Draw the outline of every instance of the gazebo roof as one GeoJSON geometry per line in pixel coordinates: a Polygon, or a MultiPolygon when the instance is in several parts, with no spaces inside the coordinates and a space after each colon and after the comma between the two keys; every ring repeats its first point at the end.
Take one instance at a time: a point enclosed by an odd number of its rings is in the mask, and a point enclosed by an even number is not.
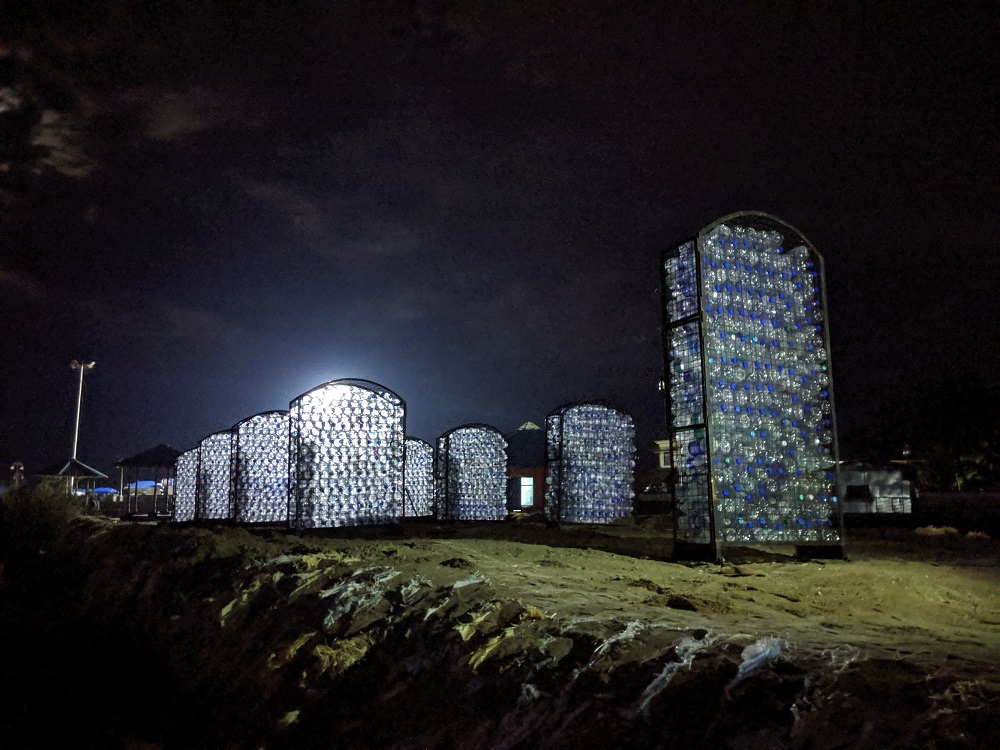
{"type": "Polygon", "coordinates": [[[162,444],[131,457],[123,459],[115,465],[124,468],[164,468],[173,467],[181,452],[165,444],[162,444]]]}
{"type": "Polygon", "coordinates": [[[107,475],[83,463],[76,459],[70,459],[60,468],[56,465],[40,472],[38,476],[49,477],[57,476],[64,477],[72,477],[90,479],[108,479],[107,475]]]}

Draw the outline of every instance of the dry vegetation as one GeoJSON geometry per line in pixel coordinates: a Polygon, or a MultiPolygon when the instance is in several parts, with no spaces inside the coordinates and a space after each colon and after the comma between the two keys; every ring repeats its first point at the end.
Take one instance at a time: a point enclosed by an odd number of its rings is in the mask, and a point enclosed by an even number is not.
{"type": "Polygon", "coordinates": [[[727,564],[671,563],[664,523],[651,518],[607,528],[548,529],[539,524],[409,525],[391,534],[366,538],[314,537],[232,528],[179,528],[116,524],[87,518],[74,521],[45,555],[72,586],[62,615],[128,659],[108,658],[107,668],[124,672],[137,705],[160,706],[156,712],[111,711],[100,739],[146,747],[496,747],[984,747],[1000,747],[1000,560],[997,543],[981,536],[900,531],[857,531],[848,546],[850,561],[796,562],[787,549],[731,549],[727,564]]]}

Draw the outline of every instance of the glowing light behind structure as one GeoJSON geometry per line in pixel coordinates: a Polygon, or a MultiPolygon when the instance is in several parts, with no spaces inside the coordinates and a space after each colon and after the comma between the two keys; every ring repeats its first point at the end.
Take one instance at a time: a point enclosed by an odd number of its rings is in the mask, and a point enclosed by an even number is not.
{"type": "Polygon", "coordinates": [[[502,434],[494,428],[486,425],[465,425],[446,432],[438,438],[435,468],[436,517],[445,520],[503,520],[506,516],[506,482],[507,444],[502,434]]]}
{"type": "Polygon", "coordinates": [[[632,418],[626,414],[602,404],[582,403],[562,407],[547,416],[547,468],[546,513],[552,520],[571,523],[606,523],[632,513],[634,496],[633,486],[635,446],[635,430],[632,418]]]}
{"type": "Polygon", "coordinates": [[[289,521],[294,528],[320,528],[397,522],[404,500],[405,403],[398,395],[378,384],[363,380],[337,380],[322,385],[292,400],[289,411],[290,427],[289,457],[291,466],[289,521]]]}
{"type": "Polygon", "coordinates": [[[407,437],[405,441],[406,450],[405,461],[405,496],[404,515],[409,517],[433,515],[434,463],[434,449],[429,443],[414,437],[407,437]]]}
{"type": "Polygon", "coordinates": [[[802,236],[773,217],[743,213],[706,228],[695,241],[685,243],[664,256],[665,336],[672,456],[677,476],[678,538],[690,542],[771,542],[839,542],[839,512],[835,489],[835,439],[821,258],[802,236]]]}
{"type": "Polygon", "coordinates": [[[173,518],[174,522],[189,522],[195,520],[196,510],[197,477],[199,456],[199,448],[194,448],[179,455],[176,464],[175,493],[173,518]]]}
{"type": "Polygon", "coordinates": [[[288,411],[269,411],[247,418],[233,428],[235,439],[233,469],[233,507],[235,521],[243,523],[259,523],[288,521],[288,411]]]}
{"type": "Polygon", "coordinates": [[[209,435],[201,441],[196,500],[196,519],[210,520],[232,519],[231,486],[231,468],[234,443],[232,430],[226,430],[209,435]]]}

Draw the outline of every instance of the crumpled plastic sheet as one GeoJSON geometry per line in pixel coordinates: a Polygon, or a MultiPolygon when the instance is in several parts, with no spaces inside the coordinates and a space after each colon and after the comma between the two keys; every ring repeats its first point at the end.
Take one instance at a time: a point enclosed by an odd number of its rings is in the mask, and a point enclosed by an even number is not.
{"type": "Polygon", "coordinates": [[[601,657],[616,643],[623,642],[631,640],[644,629],[643,624],[638,621],[631,621],[627,625],[624,631],[609,637],[602,642],[595,650],[589,664],[592,664],[601,657]]]}
{"type": "Polygon", "coordinates": [[[399,571],[391,569],[365,568],[354,572],[351,576],[329,589],[319,592],[320,599],[335,597],[336,604],[328,613],[324,621],[324,627],[329,629],[344,615],[373,607],[383,598],[389,581],[399,575],[399,571]]]}
{"type": "MultiPolygon", "coordinates": [[[[645,626],[640,621],[631,621],[626,625],[625,629],[621,632],[608,637],[599,645],[595,649],[588,663],[582,667],[578,668],[573,671],[571,680],[574,681],[583,673],[593,668],[600,659],[607,654],[609,650],[614,644],[629,641],[636,637],[639,633],[643,631],[645,626]]],[[[593,618],[575,618],[575,622],[583,622],[593,618]]]]}
{"type": "Polygon", "coordinates": [[[657,676],[646,688],[640,698],[638,706],[634,713],[645,713],[652,700],[664,690],[679,670],[685,667],[690,668],[697,653],[718,640],[709,634],[699,640],[687,635],[682,638],[680,642],[672,648],[679,660],[668,662],[657,676]]]}
{"type": "Polygon", "coordinates": [[[764,637],[745,647],[742,652],[742,661],[737,674],[726,687],[727,693],[735,686],[741,682],[755,670],[766,661],[774,659],[780,655],[783,644],[782,639],[771,637],[764,637]]]}

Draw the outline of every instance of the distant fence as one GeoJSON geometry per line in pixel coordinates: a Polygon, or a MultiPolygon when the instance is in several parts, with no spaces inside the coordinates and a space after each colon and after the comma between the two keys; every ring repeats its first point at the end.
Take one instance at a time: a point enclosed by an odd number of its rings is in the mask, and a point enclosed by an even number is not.
{"type": "Polygon", "coordinates": [[[920,492],[912,501],[912,513],[845,513],[845,526],[858,528],[889,526],[909,528],[928,526],[946,526],[955,528],[963,532],[980,531],[1000,539],[1000,492],[978,493],[932,493],[920,492]]]}
{"type": "Polygon", "coordinates": [[[920,493],[914,501],[913,506],[914,514],[922,521],[921,525],[943,525],[955,527],[961,531],[983,531],[995,537],[1000,537],[1000,492],[986,492],[982,493],[920,493]]]}

